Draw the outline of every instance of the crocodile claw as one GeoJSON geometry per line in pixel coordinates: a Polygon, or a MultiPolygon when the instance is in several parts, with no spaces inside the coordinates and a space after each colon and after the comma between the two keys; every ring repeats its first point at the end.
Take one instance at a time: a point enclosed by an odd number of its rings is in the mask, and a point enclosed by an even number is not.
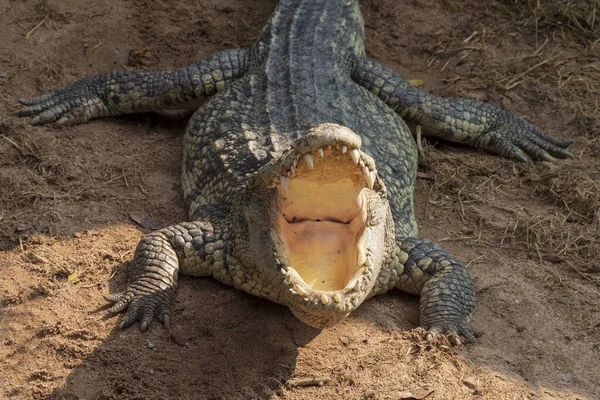
{"type": "Polygon", "coordinates": [[[111,314],[115,314],[126,311],[119,325],[120,329],[128,327],[136,321],[140,321],[140,327],[141,331],[146,331],[148,327],[155,318],[167,328],[169,328],[170,322],[170,299],[167,293],[159,291],[149,292],[139,290],[130,286],[125,291],[118,293],[103,296],[107,301],[114,304],[107,311],[111,314]]]}
{"type": "Polygon", "coordinates": [[[530,158],[540,161],[548,161],[553,162],[559,159],[574,158],[575,156],[566,149],[574,142],[572,140],[564,141],[558,140],[544,132],[533,124],[529,123],[512,113],[501,110],[497,110],[496,120],[492,129],[485,133],[475,142],[475,146],[497,153],[503,156],[525,162],[530,158]]]}
{"type": "Polygon", "coordinates": [[[475,343],[477,338],[483,336],[483,332],[471,326],[466,322],[447,321],[449,322],[439,322],[428,328],[425,338],[429,343],[444,333],[447,335],[452,345],[461,345],[461,336],[469,343],[475,343]]]}
{"type": "Polygon", "coordinates": [[[60,126],[72,125],[84,123],[94,118],[110,115],[109,109],[103,100],[96,93],[92,78],[85,78],[81,80],[62,88],[31,99],[19,99],[18,101],[23,107],[13,113],[14,116],[21,117],[32,117],[31,121],[32,125],[39,125],[51,123],[60,126]]]}

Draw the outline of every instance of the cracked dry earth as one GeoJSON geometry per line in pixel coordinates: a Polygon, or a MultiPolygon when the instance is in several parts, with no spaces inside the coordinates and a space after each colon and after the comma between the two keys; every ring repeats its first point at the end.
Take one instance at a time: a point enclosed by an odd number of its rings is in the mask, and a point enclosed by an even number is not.
{"type": "Polygon", "coordinates": [[[143,115],[101,120],[70,128],[34,127],[10,115],[19,97],[29,98],[86,76],[119,68],[158,70],[180,67],[223,48],[248,45],[255,39],[277,2],[224,0],[99,0],[91,3],[72,0],[1,0],[0,5],[0,261],[0,399],[202,399],[259,398],[282,399],[600,399],[600,213],[600,123],[597,82],[600,54],[598,23],[588,19],[598,2],[576,1],[582,12],[566,1],[514,2],[362,0],[369,54],[430,92],[480,99],[518,113],[560,139],[573,138],[576,159],[558,163],[519,164],[483,152],[441,143],[424,144],[415,202],[422,237],[438,242],[467,264],[475,280],[478,301],[472,321],[487,334],[475,345],[453,348],[425,345],[414,330],[418,322],[418,298],[396,292],[370,300],[340,325],[320,332],[302,324],[286,309],[206,279],[181,278],[173,309],[174,340],[156,323],[143,335],[138,329],[117,330],[118,318],[104,319],[102,295],[125,286],[125,270],[141,233],[148,231],[132,220],[151,217],[143,226],[175,223],[185,219],[180,187],[181,136],[186,120],[143,115]],[[285,382],[305,378],[324,379],[323,386],[293,387],[285,382]]]}

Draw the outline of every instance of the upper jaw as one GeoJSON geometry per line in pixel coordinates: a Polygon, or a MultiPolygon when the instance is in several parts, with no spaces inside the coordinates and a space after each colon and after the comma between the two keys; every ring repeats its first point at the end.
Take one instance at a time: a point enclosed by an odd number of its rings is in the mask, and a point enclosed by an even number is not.
{"type": "Polygon", "coordinates": [[[305,160],[308,164],[316,156],[312,153],[320,154],[325,147],[333,146],[352,157],[356,164],[366,169],[364,174],[370,174],[369,180],[373,187],[377,181],[382,185],[377,176],[374,160],[364,153],[360,152],[362,142],[359,136],[349,129],[340,125],[327,123],[320,125],[309,130],[306,135],[296,141],[290,149],[286,151],[277,159],[262,167],[250,184],[248,189],[264,189],[273,187],[284,178],[282,184],[285,184],[285,179],[293,174],[301,157],[306,157],[305,160]]]}

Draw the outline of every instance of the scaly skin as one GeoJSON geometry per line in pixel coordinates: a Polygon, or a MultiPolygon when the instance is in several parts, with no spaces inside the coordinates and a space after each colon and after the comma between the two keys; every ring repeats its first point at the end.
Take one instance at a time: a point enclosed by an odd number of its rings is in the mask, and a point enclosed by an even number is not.
{"type": "MultiPolygon", "coordinates": [[[[524,162],[529,157],[545,160],[572,156],[566,149],[569,143],[556,140],[513,114],[474,100],[441,98],[422,92],[404,82],[396,73],[365,57],[362,18],[356,1],[285,0],[280,3],[256,43],[250,48],[223,51],[180,70],[154,73],[118,71],[81,80],[61,89],[31,100],[22,100],[23,107],[15,115],[32,116],[34,125],[55,122],[59,125],[82,123],[93,118],[183,106],[200,97],[212,97],[192,117],[185,132],[182,186],[191,221],[144,236],[137,248],[130,273],[130,283],[125,291],[105,297],[114,304],[109,312],[125,311],[121,328],[139,320],[144,331],[155,317],[166,325],[170,323],[170,308],[179,272],[196,276],[211,276],[228,285],[288,306],[302,321],[319,328],[341,321],[367,298],[395,288],[421,295],[421,323],[430,338],[444,332],[473,342],[480,332],[468,324],[474,305],[474,287],[468,272],[459,261],[433,243],[418,238],[413,208],[413,196],[417,159],[416,144],[408,127],[422,126],[425,134],[481,148],[524,162]],[[279,199],[296,176],[296,168],[320,168],[335,161],[364,182],[359,213],[347,225],[358,221],[362,224],[356,271],[345,289],[315,290],[298,280],[277,226],[279,199]]],[[[304,226],[340,226],[337,218],[311,219],[304,226]]],[[[325,200],[314,197],[314,206],[325,200]]]]}
{"type": "Polygon", "coordinates": [[[129,271],[131,283],[125,291],[105,297],[114,304],[108,311],[114,314],[128,308],[128,312],[120,324],[121,328],[129,325],[140,319],[141,330],[145,330],[155,317],[166,326],[169,327],[169,308],[176,286],[179,267],[189,275],[198,276],[214,276],[219,280],[231,283],[231,278],[224,267],[224,261],[229,236],[225,233],[215,231],[211,224],[200,222],[190,222],[171,226],[144,236],[137,246],[134,259],[129,271]]]}
{"type": "Polygon", "coordinates": [[[499,109],[489,104],[462,98],[446,99],[423,92],[413,87],[392,71],[373,60],[359,59],[356,63],[352,75],[354,80],[375,94],[402,117],[411,127],[422,126],[424,134],[454,142],[466,144],[521,161],[528,161],[524,153],[537,160],[553,161],[553,157],[563,158],[574,157],[566,149],[573,141],[561,141],[553,138],[536,127],[513,114],[499,109]]]}
{"type": "Polygon", "coordinates": [[[56,91],[30,100],[19,100],[25,107],[15,112],[16,117],[34,116],[31,124],[36,125],[54,122],[58,125],[69,125],[80,124],[94,118],[158,110],[189,103],[198,98],[212,95],[221,90],[245,73],[249,56],[249,49],[235,49],[217,53],[185,68],[173,71],[158,72],[126,71],[113,71],[103,75],[83,79],[56,91]]]}

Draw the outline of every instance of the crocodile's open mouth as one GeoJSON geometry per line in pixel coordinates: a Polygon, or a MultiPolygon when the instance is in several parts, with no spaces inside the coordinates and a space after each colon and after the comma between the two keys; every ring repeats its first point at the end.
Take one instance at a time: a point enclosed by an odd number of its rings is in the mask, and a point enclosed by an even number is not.
{"type": "Polygon", "coordinates": [[[286,272],[293,284],[290,290],[311,302],[314,297],[324,304],[344,302],[358,292],[366,269],[368,252],[365,232],[368,216],[367,191],[372,190],[377,181],[377,173],[373,161],[357,149],[339,143],[321,147],[312,152],[298,153],[293,163],[284,174],[276,178],[277,204],[275,227],[278,236],[285,246],[286,256],[289,262],[286,272]]]}
{"type": "Polygon", "coordinates": [[[349,128],[328,122],[301,133],[288,148],[262,167],[248,184],[243,210],[248,224],[247,242],[254,266],[261,273],[249,272],[259,276],[246,284],[244,272],[233,269],[234,281],[243,289],[286,305],[301,320],[311,326],[322,328],[339,322],[360,305],[372,292],[377,281],[385,286],[387,277],[380,277],[381,266],[391,253],[391,247],[385,244],[392,234],[391,216],[384,183],[377,173],[374,160],[361,150],[362,139],[349,128]],[[259,278],[266,282],[277,282],[276,285],[263,285],[259,278]]]}

